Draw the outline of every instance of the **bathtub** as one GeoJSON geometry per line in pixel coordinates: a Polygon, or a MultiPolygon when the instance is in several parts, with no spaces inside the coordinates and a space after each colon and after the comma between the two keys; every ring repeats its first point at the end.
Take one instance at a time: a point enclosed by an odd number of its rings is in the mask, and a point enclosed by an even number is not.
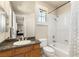
{"type": "Polygon", "coordinates": [[[58,57],[69,57],[70,56],[69,53],[69,45],[66,44],[56,43],[54,45],[50,45],[50,48],[51,46],[54,50],[55,48],[55,55],[58,57]]]}

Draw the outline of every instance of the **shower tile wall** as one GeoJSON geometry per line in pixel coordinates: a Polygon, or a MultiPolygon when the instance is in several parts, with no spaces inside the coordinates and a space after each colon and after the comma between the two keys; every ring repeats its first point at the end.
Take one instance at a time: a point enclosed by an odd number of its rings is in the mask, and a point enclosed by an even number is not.
{"type": "Polygon", "coordinates": [[[62,7],[58,9],[57,16],[58,14],[57,21],[57,32],[56,30],[57,34],[56,32],[57,36],[55,37],[57,37],[56,41],[61,44],[65,45],[66,46],[69,51],[69,56],[72,56],[73,52],[72,51],[72,45],[71,40],[72,42],[71,38],[72,34],[71,36],[71,28],[72,30],[71,25],[72,25],[71,22],[72,24],[71,13],[71,4],[69,3],[67,4],[62,7]],[[67,47],[67,46],[68,46],[69,47],[67,47]]]}
{"type": "Polygon", "coordinates": [[[73,55],[71,56],[76,56],[77,55],[76,50],[77,52],[77,44],[76,46],[77,40],[76,42],[77,36],[77,31],[76,33],[77,29],[77,26],[76,28],[77,24],[77,20],[76,22],[77,17],[75,16],[77,16],[76,13],[77,13],[75,9],[74,10],[74,6],[75,8],[74,3],[70,3],[72,4],[71,7],[71,20],[72,18],[71,26],[72,24],[71,30],[72,28],[71,33],[71,40],[72,52],[73,55]]]}
{"type": "Polygon", "coordinates": [[[77,8],[76,6],[77,11],[76,15],[77,13],[77,55],[79,58],[79,2],[77,2],[77,8]]]}
{"type": "Polygon", "coordinates": [[[71,18],[72,16],[72,22],[73,20],[72,25],[72,27],[73,31],[72,29],[73,33],[72,31],[72,37],[73,49],[74,56],[78,56],[79,58],[79,2],[77,1],[73,2],[71,2],[72,14],[71,18]]]}
{"type": "Polygon", "coordinates": [[[57,21],[57,41],[60,43],[64,44],[68,44],[68,42],[70,38],[70,19],[69,14],[70,16],[69,12],[67,12],[63,14],[58,16],[57,21]]]}
{"type": "MultiPolygon", "coordinates": [[[[57,16],[56,28],[57,26],[56,31],[56,40],[57,42],[62,44],[69,45],[70,52],[69,50],[70,56],[78,56],[79,58],[79,2],[70,2],[70,3],[69,7],[68,4],[64,6],[59,10],[59,15],[57,12],[58,18],[57,16]],[[68,44],[64,41],[67,40],[68,40],[68,44]],[[68,10],[68,8],[69,8],[69,9],[68,10]],[[62,10],[62,11],[61,12],[61,10],[62,10]]],[[[52,17],[53,17],[53,16],[52,15],[52,17]]],[[[53,35],[53,34],[52,33],[52,35],[53,35]]],[[[51,39],[50,40],[51,42],[51,39]]]]}
{"type": "MultiPolygon", "coordinates": [[[[77,1],[76,2],[72,2],[70,3],[71,5],[70,9],[71,7],[70,11],[68,11],[62,14],[60,11],[61,14],[59,14],[57,20],[58,18],[57,25],[57,41],[63,44],[65,43],[65,40],[68,40],[69,44],[70,48],[69,46],[70,51],[68,52],[70,52],[70,56],[75,56],[79,57],[79,2],[77,1]]],[[[67,43],[66,45],[68,45],[67,43]]],[[[63,7],[63,9],[64,9],[64,8],[63,7]]]]}
{"type": "Polygon", "coordinates": [[[57,34],[56,32],[57,36],[57,41],[62,44],[67,44],[65,45],[69,44],[70,36],[70,25],[71,27],[70,23],[71,19],[70,21],[70,13],[71,15],[70,10],[71,12],[70,8],[70,4],[67,4],[57,10],[57,16],[58,14],[57,21],[57,34]],[[64,9],[66,10],[63,10],[64,9]]]}
{"type": "MultiPolygon", "coordinates": [[[[55,27],[54,26],[52,26],[52,30],[50,31],[50,29],[49,30],[50,32],[51,32],[51,35],[49,35],[51,37],[49,38],[50,40],[47,42],[51,44],[52,43],[53,44],[52,40],[54,40],[54,39],[52,39],[52,35],[55,35],[55,40],[56,40],[56,43],[59,43],[66,46],[69,46],[68,49],[71,49],[71,47],[70,47],[71,45],[70,45],[71,42],[70,42],[71,41],[71,16],[70,15],[71,15],[71,7],[70,7],[70,4],[66,4],[65,6],[62,7],[57,10],[57,15],[55,16],[52,15],[52,16],[50,15],[49,16],[51,16],[51,18],[48,19],[51,19],[53,22],[52,22],[53,24],[52,25],[54,25],[55,24],[55,27]],[[53,20],[56,18],[56,20],[55,23],[53,23],[54,21],[53,20]],[[56,16],[58,16],[56,17],[56,16]],[[52,19],[51,18],[52,18],[52,19]]],[[[71,51],[69,50],[70,53],[71,51]]],[[[50,26],[50,25],[49,25],[50,26]]],[[[49,33],[50,34],[50,33],[49,33]]]]}
{"type": "Polygon", "coordinates": [[[47,19],[48,17],[48,43],[49,45],[53,45],[54,44],[53,40],[56,40],[56,19],[55,21],[56,17],[56,16],[52,14],[48,14],[47,19]]]}

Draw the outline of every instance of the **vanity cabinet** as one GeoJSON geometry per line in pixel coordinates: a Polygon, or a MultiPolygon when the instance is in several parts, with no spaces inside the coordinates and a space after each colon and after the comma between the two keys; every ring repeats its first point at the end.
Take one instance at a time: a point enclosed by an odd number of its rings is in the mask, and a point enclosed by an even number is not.
{"type": "Polygon", "coordinates": [[[40,57],[41,55],[42,54],[38,52],[40,52],[40,49],[33,49],[35,50],[31,51],[31,56],[34,57],[40,57]]]}
{"type": "Polygon", "coordinates": [[[32,44],[34,45],[23,46],[25,47],[14,48],[9,50],[1,51],[0,54],[1,57],[40,57],[41,55],[41,53],[40,44],[32,44]]]}
{"type": "Polygon", "coordinates": [[[41,52],[40,45],[39,44],[35,44],[34,46],[33,44],[33,51],[32,49],[31,53],[32,58],[34,56],[38,57],[41,56],[41,52]],[[39,54],[39,52],[40,52],[40,53],[39,54]]]}
{"type": "Polygon", "coordinates": [[[24,53],[20,53],[22,54],[15,55],[14,57],[25,57],[24,53]]]}
{"type": "Polygon", "coordinates": [[[14,51],[11,50],[8,50],[4,51],[0,51],[0,57],[3,57],[12,56],[12,52],[14,51]]]}

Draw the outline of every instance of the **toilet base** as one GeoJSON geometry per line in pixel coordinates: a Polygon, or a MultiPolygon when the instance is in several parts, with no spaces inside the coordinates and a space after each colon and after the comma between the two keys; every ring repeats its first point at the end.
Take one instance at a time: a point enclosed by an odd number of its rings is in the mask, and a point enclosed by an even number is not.
{"type": "Polygon", "coordinates": [[[49,53],[45,51],[44,50],[44,55],[48,57],[55,57],[55,53],[49,53]]]}

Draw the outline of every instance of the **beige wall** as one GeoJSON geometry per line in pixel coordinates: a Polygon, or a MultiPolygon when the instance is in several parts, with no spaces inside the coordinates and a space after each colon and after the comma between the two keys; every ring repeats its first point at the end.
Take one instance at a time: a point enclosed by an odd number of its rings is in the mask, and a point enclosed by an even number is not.
{"type": "Polygon", "coordinates": [[[71,4],[69,3],[63,6],[58,9],[57,10],[57,15],[60,15],[65,13],[71,10],[71,4]]]}
{"type": "Polygon", "coordinates": [[[42,25],[37,25],[36,30],[36,37],[37,39],[44,38],[48,39],[48,26],[47,25],[45,26],[46,25],[42,26],[44,25],[40,26],[42,25]]]}
{"type": "MultiPolygon", "coordinates": [[[[48,25],[37,25],[36,23],[36,31],[35,29],[36,33],[36,39],[39,39],[44,38],[48,39],[48,25]]],[[[40,8],[47,11],[47,13],[51,11],[52,9],[53,11],[53,7],[52,7],[48,4],[41,2],[37,2],[36,5],[36,14],[37,12],[36,17],[38,14],[38,9],[40,8]]],[[[37,18],[36,19],[37,21],[37,18]]]]}
{"type": "Polygon", "coordinates": [[[9,25],[8,26],[8,32],[3,32],[1,33],[0,31],[0,42],[1,42],[6,39],[6,38],[10,36],[10,32],[11,22],[11,10],[10,3],[7,1],[3,2],[5,1],[0,1],[0,7],[4,9],[4,10],[7,14],[7,19],[6,19],[9,25]]]}

